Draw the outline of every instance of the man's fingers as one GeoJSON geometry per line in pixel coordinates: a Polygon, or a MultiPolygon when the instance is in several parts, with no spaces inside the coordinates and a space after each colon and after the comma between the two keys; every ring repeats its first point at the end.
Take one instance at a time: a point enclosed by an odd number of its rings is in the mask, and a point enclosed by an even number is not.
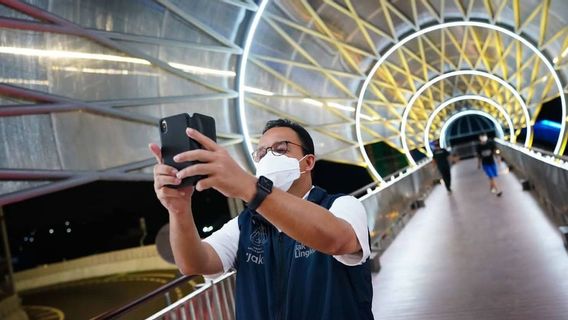
{"type": "Polygon", "coordinates": [[[170,176],[160,175],[155,178],[155,182],[157,183],[157,187],[160,188],[167,185],[177,185],[181,183],[181,179],[178,178],[174,176],[170,176]]]}
{"type": "Polygon", "coordinates": [[[178,163],[182,162],[195,161],[206,162],[210,162],[214,160],[215,159],[215,155],[212,151],[200,149],[196,150],[193,150],[184,152],[179,154],[174,157],[174,161],[178,162],[178,163]]]}
{"type": "Polygon", "coordinates": [[[177,198],[182,197],[186,194],[184,193],[186,192],[175,189],[167,187],[162,187],[162,188],[158,190],[158,197],[161,198],[177,198]]]}
{"type": "Polygon", "coordinates": [[[173,176],[178,173],[178,170],[176,168],[166,165],[162,164],[158,164],[154,166],[154,175],[162,175],[173,176]]]}
{"type": "Polygon", "coordinates": [[[214,172],[214,169],[212,164],[204,163],[198,163],[200,164],[195,164],[184,169],[179,172],[178,172],[176,176],[181,179],[188,177],[200,175],[209,175],[214,172]]]}
{"type": "Polygon", "coordinates": [[[199,143],[206,149],[211,151],[215,151],[219,149],[220,147],[217,143],[212,140],[198,131],[194,129],[190,128],[186,128],[186,133],[189,137],[193,139],[199,143]]]}
{"type": "Polygon", "coordinates": [[[149,146],[149,148],[152,153],[156,159],[159,164],[163,163],[160,147],[156,144],[154,143],[150,143],[149,146]]]}
{"type": "Polygon", "coordinates": [[[210,177],[210,178],[203,179],[198,182],[195,187],[196,190],[200,192],[204,190],[206,190],[210,188],[214,185],[214,178],[210,177]]]}

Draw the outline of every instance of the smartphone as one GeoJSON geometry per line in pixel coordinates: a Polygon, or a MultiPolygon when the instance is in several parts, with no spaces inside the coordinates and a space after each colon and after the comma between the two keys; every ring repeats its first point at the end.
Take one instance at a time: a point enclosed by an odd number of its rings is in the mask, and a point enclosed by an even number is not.
{"type": "MultiPolygon", "coordinates": [[[[162,157],[165,164],[180,170],[199,162],[193,161],[178,163],[173,160],[174,156],[183,152],[203,148],[198,142],[188,137],[186,133],[186,128],[192,128],[200,132],[214,141],[216,141],[216,131],[214,118],[198,113],[194,113],[191,117],[188,113],[184,113],[160,119],[159,124],[162,157]]],[[[174,188],[178,188],[196,184],[201,179],[206,176],[193,176],[184,178],[179,185],[168,185],[168,187],[174,188]]]]}

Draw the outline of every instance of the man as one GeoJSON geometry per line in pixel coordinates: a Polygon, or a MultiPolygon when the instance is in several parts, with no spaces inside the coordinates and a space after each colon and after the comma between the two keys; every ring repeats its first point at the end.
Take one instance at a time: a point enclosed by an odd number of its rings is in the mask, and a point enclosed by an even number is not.
{"type": "Polygon", "coordinates": [[[490,182],[490,191],[494,194],[499,197],[502,195],[502,191],[499,190],[497,186],[496,179],[498,175],[498,168],[495,160],[496,152],[496,146],[493,140],[488,140],[487,134],[481,134],[479,137],[480,143],[477,147],[478,163],[478,169],[482,167],[484,171],[488,177],[490,182]]]}
{"type": "Polygon", "coordinates": [[[349,196],[328,195],[323,189],[312,186],[311,172],[315,166],[314,144],[308,132],[296,123],[281,119],[267,122],[253,157],[258,167],[256,177],[244,171],[225,149],[195,130],[187,129],[188,136],[200,143],[205,149],[185,152],[175,157],[178,162],[198,160],[203,162],[178,171],[161,163],[160,148],[153,143],[149,146],[159,162],[154,168],[155,190],[160,201],[168,210],[170,218],[170,239],[176,263],[184,274],[217,275],[233,267],[237,270],[236,301],[236,317],[241,320],[292,319],[374,319],[371,311],[372,291],[369,256],[370,252],[366,213],[363,206],[356,198],[349,196]],[[195,186],[198,191],[213,188],[228,197],[235,197],[247,202],[247,208],[207,239],[200,240],[191,212],[191,196],[194,188],[173,189],[163,186],[169,184],[179,184],[182,178],[196,175],[208,175],[195,186]]]}
{"type": "Polygon", "coordinates": [[[433,158],[436,165],[441,175],[448,193],[451,194],[452,191],[451,186],[451,175],[450,162],[449,160],[450,154],[445,148],[441,148],[438,141],[434,142],[433,158]]]}

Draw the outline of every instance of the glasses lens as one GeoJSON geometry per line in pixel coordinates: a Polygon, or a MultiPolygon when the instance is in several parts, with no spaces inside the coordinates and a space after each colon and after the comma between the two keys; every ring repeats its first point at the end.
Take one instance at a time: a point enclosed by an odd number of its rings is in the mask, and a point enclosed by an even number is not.
{"type": "Polygon", "coordinates": [[[253,160],[256,162],[258,162],[264,157],[266,153],[266,149],[264,148],[260,148],[258,149],[252,153],[253,160]]]}
{"type": "Polygon", "coordinates": [[[287,142],[286,141],[282,141],[276,143],[270,148],[272,152],[275,156],[280,156],[286,154],[288,150],[287,142]]]}

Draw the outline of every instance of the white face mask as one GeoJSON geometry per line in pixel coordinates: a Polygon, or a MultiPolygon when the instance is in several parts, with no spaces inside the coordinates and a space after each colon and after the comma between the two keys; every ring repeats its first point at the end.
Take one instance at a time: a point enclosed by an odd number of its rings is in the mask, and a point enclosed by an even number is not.
{"type": "Polygon", "coordinates": [[[267,152],[267,154],[258,162],[257,166],[256,177],[264,176],[272,181],[274,186],[284,191],[288,191],[295,180],[299,178],[301,174],[300,169],[299,162],[303,160],[306,156],[299,160],[294,158],[288,157],[284,155],[276,156],[271,152],[267,152]]]}

